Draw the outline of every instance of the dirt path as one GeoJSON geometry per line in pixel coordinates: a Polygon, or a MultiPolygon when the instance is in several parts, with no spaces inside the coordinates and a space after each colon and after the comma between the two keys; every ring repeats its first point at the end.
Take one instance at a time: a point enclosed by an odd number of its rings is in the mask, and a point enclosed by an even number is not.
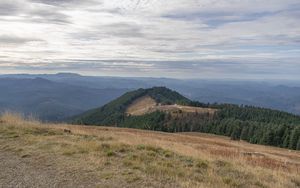
{"type": "Polygon", "coordinates": [[[26,187],[30,188],[37,187],[41,188],[42,187],[96,187],[101,183],[100,179],[97,183],[97,178],[93,177],[93,175],[88,172],[81,171],[81,174],[74,172],[70,171],[66,167],[65,169],[59,168],[57,166],[54,159],[42,157],[22,156],[24,157],[19,156],[12,152],[0,151],[0,187],[7,188],[13,188],[26,187]]]}

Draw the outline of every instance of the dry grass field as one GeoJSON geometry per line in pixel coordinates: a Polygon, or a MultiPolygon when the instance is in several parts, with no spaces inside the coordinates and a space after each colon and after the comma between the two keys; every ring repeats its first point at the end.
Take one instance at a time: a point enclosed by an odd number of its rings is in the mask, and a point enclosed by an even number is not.
{"type": "Polygon", "coordinates": [[[134,115],[142,115],[149,112],[149,110],[153,109],[157,104],[156,101],[149,96],[143,96],[132,102],[133,103],[129,105],[126,111],[127,114],[134,115]]]}
{"type": "Polygon", "coordinates": [[[300,152],[266,146],[254,145],[239,141],[232,141],[225,137],[196,133],[167,133],[128,129],[103,127],[43,124],[33,120],[24,120],[22,117],[10,114],[5,114],[0,119],[0,187],[250,187],[275,188],[300,187],[300,152]]]}
{"type": "Polygon", "coordinates": [[[144,114],[153,112],[157,111],[161,111],[175,113],[179,111],[186,113],[199,113],[199,114],[203,113],[207,113],[211,115],[213,115],[216,111],[216,109],[187,106],[180,105],[174,104],[176,105],[158,105],[155,101],[155,100],[148,96],[144,96],[136,100],[127,108],[126,113],[132,115],[138,116],[139,115],[144,115],[144,114]]]}

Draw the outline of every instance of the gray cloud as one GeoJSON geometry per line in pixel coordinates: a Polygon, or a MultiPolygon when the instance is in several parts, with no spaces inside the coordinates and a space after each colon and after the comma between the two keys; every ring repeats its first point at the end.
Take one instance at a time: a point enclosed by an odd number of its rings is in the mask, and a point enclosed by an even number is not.
{"type": "Polygon", "coordinates": [[[176,12],[169,14],[163,16],[163,17],[171,19],[185,20],[190,21],[200,21],[206,24],[210,27],[216,27],[230,23],[235,22],[243,22],[252,21],[263,18],[264,17],[273,15],[277,13],[278,13],[278,11],[274,12],[268,12],[246,13],[242,14],[240,13],[238,14],[234,12],[209,12],[198,11],[194,12],[179,12],[181,13],[176,12]]]}
{"type": "Polygon", "coordinates": [[[136,37],[142,37],[144,36],[139,25],[130,23],[115,23],[113,24],[112,24],[101,26],[100,30],[103,29],[106,31],[104,32],[110,34],[108,35],[113,35],[119,37],[127,38],[136,37]]]}
{"type": "Polygon", "coordinates": [[[20,11],[21,9],[22,11],[22,5],[19,4],[13,1],[7,1],[3,0],[5,1],[0,2],[0,15],[14,15],[20,11]]]}
{"type": "MultiPolygon", "coordinates": [[[[260,79],[264,78],[269,79],[273,79],[279,76],[290,78],[297,78],[298,72],[296,69],[300,64],[291,64],[285,65],[283,64],[293,60],[285,60],[279,59],[277,60],[271,60],[268,62],[262,62],[259,60],[250,60],[246,62],[241,62],[237,60],[225,61],[210,60],[196,61],[139,61],[117,60],[62,60],[48,64],[44,62],[34,62],[29,64],[15,61],[14,66],[2,66],[4,70],[6,69],[21,70],[54,71],[88,72],[92,74],[99,73],[117,76],[162,76],[166,77],[189,78],[240,78],[241,76],[244,78],[252,78],[254,77],[260,79]],[[288,76],[281,70],[283,69],[290,71],[288,76]],[[273,65],[271,68],[269,65],[270,61],[273,65]]],[[[0,61],[0,65],[3,64],[7,64],[7,61],[0,61]]]]}
{"type": "MultiPolygon", "coordinates": [[[[5,0],[4,2],[0,2],[0,16],[13,16],[19,20],[20,21],[27,22],[48,23],[55,23],[59,24],[66,23],[70,23],[69,18],[66,14],[62,13],[62,9],[54,7],[44,6],[37,6],[33,4],[31,7],[30,4],[25,1],[14,0],[8,1],[5,0]]],[[[16,21],[15,19],[11,21],[16,21]]],[[[4,18],[1,19],[5,20],[4,18]]]]}
{"type": "Polygon", "coordinates": [[[24,44],[28,42],[39,42],[43,41],[43,40],[36,38],[28,38],[13,36],[4,35],[0,35],[0,45],[3,44],[1,45],[5,45],[9,44],[8,45],[12,44],[17,45],[24,44]]]}
{"type": "Polygon", "coordinates": [[[0,58],[4,63],[0,64],[0,69],[52,71],[67,70],[82,71],[94,73],[96,69],[99,74],[125,75],[136,74],[151,76],[165,75],[175,77],[195,77],[205,75],[209,77],[222,76],[232,76],[237,77],[242,74],[263,76],[263,74],[270,76],[286,74],[296,75],[295,70],[299,69],[300,29],[299,21],[300,5],[299,0],[273,0],[259,1],[221,0],[223,1],[197,0],[153,1],[143,0],[89,0],[85,1],[77,0],[2,0],[0,4],[0,58]],[[86,59],[95,59],[95,61],[85,60],[86,59]],[[285,61],[292,58],[294,61],[285,61]]]}
{"type": "Polygon", "coordinates": [[[65,14],[64,14],[57,10],[53,10],[45,9],[43,10],[34,10],[28,13],[28,18],[29,18],[31,22],[51,23],[62,24],[67,24],[71,23],[68,16],[65,14]]]}
{"type": "Polygon", "coordinates": [[[102,3],[98,1],[99,2],[92,0],[31,0],[31,2],[44,4],[48,5],[64,7],[75,6],[90,5],[95,3],[100,4],[102,3]]]}
{"type": "Polygon", "coordinates": [[[71,32],[69,35],[75,39],[84,40],[90,41],[88,40],[100,40],[106,38],[122,38],[126,39],[135,38],[141,38],[146,37],[143,32],[139,25],[132,23],[124,22],[120,22],[118,23],[117,23],[102,25],[96,27],[89,30],[85,30],[78,32],[71,32]]]}

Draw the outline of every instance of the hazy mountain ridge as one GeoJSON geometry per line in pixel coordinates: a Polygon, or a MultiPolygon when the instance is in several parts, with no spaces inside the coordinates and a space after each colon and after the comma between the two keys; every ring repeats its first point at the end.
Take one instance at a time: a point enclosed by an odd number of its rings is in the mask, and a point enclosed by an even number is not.
{"type": "Polygon", "coordinates": [[[0,111],[11,111],[23,113],[27,115],[31,114],[39,119],[49,121],[59,121],[76,114],[80,113],[84,111],[104,104],[124,93],[127,89],[96,89],[63,83],[55,82],[42,78],[0,78],[0,86],[1,90],[0,95],[0,111]]]}
{"type": "MultiPolygon", "coordinates": [[[[60,102],[53,106],[60,106],[62,112],[55,115],[59,116],[62,114],[71,115],[82,112],[90,108],[97,107],[114,99],[109,92],[103,92],[109,88],[113,88],[118,91],[119,96],[129,90],[133,90],[139,88],[147,88],[157,86],[165,86],[179,92],[188,98],[206,103],[226,103],[252,105],[285,111],[297,114],[300,114],[300,87],[296,87],[298,82],[292,82],[276,81],[272,82],[262,81],[204,80],[186,80],[163,78],[133,78],[111,77],[84,76],[72,73],[60,73],[56,74],[38,74],[34,75],[28,74],[4,75],[0,75],[0,79],[2,84],[6,83],[8,88],[14,85],[9,79],[19,79],[17,80],[28,79],[43,78],[45,82],[48,80],[62,85],[61,90],[65,90],[64,85],[68,85],[67,88],[77,88],[77,95],[83,91],[85,97],[78,97],[82,100],[85,100],[88,105],[83,104],[79,105],[75,102],[62,107],[60,102]],[[99,98],[95,97],[99,91],[99,98]],[[100,98],[105,98],[102,103],[100,98]],[[92,102],[100,100],[100,103],[96,102],[92,102]],[[91,93],[86,91],[93,91],[91,93]],[[105,93],[108,95],[101,95],[105,93]]],[[[26,113],[28,109],[21,106],[27,99],[21,96],[24,88],[19,87],[19,94],[1,96],[0,105],[0,110],[10,109],[26,113]],[[17,99],[20,103],[13,102],[17,99]],[[12,96],[14,100],[10,100],[12,96]]],[[[38,111],[44,111],[45,107],[53,103],[48,102],[38,109],[38,111]]],[[[48,118],[40,117],[43,119],[62,119],[61,117],[54,117],[48,118]]],[[[51,112],[52,107],[49,107],[50,111],[45,109],[45,113],[51,112]]],[[[2,93],[6,93],[10,90],[3,89],[2,93]]],[[[22,83],[15,80],[16,86],[22,83]]],[[[36,95],[30,95],[30,97],[36,97],[36,95]]],[[[62,92],[59,93],[63,96],[62,92]]]]}

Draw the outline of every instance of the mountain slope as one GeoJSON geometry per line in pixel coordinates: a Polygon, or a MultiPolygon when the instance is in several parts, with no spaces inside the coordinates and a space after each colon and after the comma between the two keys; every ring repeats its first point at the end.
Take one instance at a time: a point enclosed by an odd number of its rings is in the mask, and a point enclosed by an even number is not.
{"type": "Polygon", "coordinates": [[[74,118],[76,123],[91,125],[116,125],[120,123],[124,120],[127,107],[134,101],[139,98],[144,96],[148,96],[152,98],[156,103],[165,104],[173,104],[177,103],[184,104],[189,104],[190,100],[176,92],[171,90],[164,87],[155,87],[148,89],[139,89],[125,94],[113,101],[107,104],[100,108],[94,109],[87,112],[74,118]]]}
{"type": "Polygon", "coordinates": [[[277,146],[293,149],[300,149],[300,116],[298,116],[284,112],[251,106],[240,106],[229,104],[205,104],[195,101],[191,101],[185,97],[176,92],[164,87],[156,87],[148,89],[141,89],[127,93],[113,101],[100,108],[91,110],[74,118],[73,123],[89,125],[100,125],[135,128],[171,132],[202,132],[228,136],[235,140],[244,140],[252,143],[277,146]]]}
{"type": "Polygon", "coordinates": [[[44,121],[59,121],[92,108],[102,105],[126,92],[126,89],[96,89],[80,86],[76,86],[63,83],[58,83],[42,78],[27,79],[5,78],[0,78],[0,86],[1,90],[0,95],[0,113],[4,111],[10,111],[23,113],[26,115],[32,115],[44,121]]]}

